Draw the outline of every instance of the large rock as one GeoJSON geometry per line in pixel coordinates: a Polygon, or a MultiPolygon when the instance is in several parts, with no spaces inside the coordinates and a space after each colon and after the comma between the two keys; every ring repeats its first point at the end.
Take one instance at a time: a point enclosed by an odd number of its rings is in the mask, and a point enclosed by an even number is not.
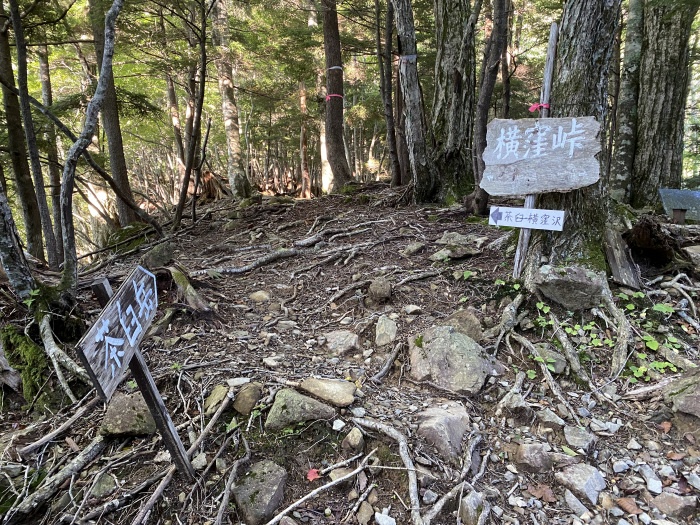
{"type": "Polygon", "coordinates": [[[588,500],[593,504],[597,504],[598,496],[602,490],[606,489],[606,483],[600,471],[594,467],[587,464],[578,464],[570,466],[559,472],[555,472],[555,479],[560,483],[569,489],[575,494],[588,500]]]}
{"type": "Polygon", "coordinates": [[[659,510],[671,518],[686,519],[694,516],[697,509],[697,497],[693,496],[683,496],[664,492],[652,500],[652,504],[659,510]]]}
{"type": "Polygon", "coordinates": [[[379,316],[376,326],[375,344],[379,347],[393,343],[396,338],[398,329],[395,321],[385,315],[379,316]]]}
{"type": "Polygon", "coordinates": [[[447,326],[452,326],[455,330],[468,336],[477,342],[481,341],[483,338],[483,329],[480,321],[474,312],[473,308],[468,308],[463,310],[459,310],[450,315],[443,323],[447,326]]]}
{"type": "Polygon", "coordinates": [[[488,375],[498,375],[504,371],[505,367],[492,357],[486,354],[482,347],[470,337],[456,331],[452,326],[439,326],[428,329],[422,336],[409,340],[409,349],[411,369],[410,374],[412,378],[418,381],[431,380],[439,386],[458,393],[473,394],[479,393],[488,375]]]}
{"type": "Polygon", "coordinates": [[[272,431],[281,429],[291,425],[306,421],[322,419],[330,419],[336,415],[335,410],[331,407],[310,397],[301,394],[292,389],[283,389],[277,392],[274,402],[270,410],[265,423],[265,428],[272,431]]]}
{"type": "Polygon", "coordinates": [[[551,469],[554,463],[551,453],[551,447],[547,444],[531,443],[529,444],[520,444],[517,449],[515,454],[514,461],[518,467],[526,471],[536,473],[541,472],[545,472],[551,469]]]}
{"type": "Polygon", "coordinates": [[[104,435],[119,436],[130,436],[147,435],[155,433],[156,429],[155,422],[147,405],[141,393],[125,394],[117,391],[112,398],[109,404],[100,429],[100,433],[104,435]]]}
{"type": "Polygon", "coordinates": [[[673,412],[680,412],[700,418],[700,370],[694,370],[685,374],[667,386],[664,391],[664,400],[671,403],[673,412]]]}
{"type": "Polygon", "coordinates": [[[239,392],[237,393],[233,402],[233,408],[239,413],[245,416],[249,415],[260,400],[262,396],[263,384],[256,382],[252,382],[243,385],[239,392]]]}
{"type": "Polygon", "coordinates": [[[597,306],[602,302],[602,293],[606,283],[605,275],[579,266],[563,266],[553,267],[549,265],[543,265],[539,269],[534,281],[537,288],[544,296],[572,311],[587,309],[597,306]]]}
{"type": "Polygon", "coordinates": [[[147,268],[153,269],[164,266],[172,260],[174,255],[174,244],[168,240],[155,246],[142,256],[141,263],[147,268]]]}
{"type": "Polygon", "coordinates": [[[459,403],[449,403],[441,407],[433,407],[417,414],[419,424],[417,434],[433,445],[444,459],[454,464],[458,464],[462,448],[461,444],[463,437],[469,426],[470,419],[464,406],[459,403]]]}
{"type": "Polygon", "coordinates": [[[240,514],[247,525],[259,525],[268,521],[282,502],[287,476],[286,470],[282,467],[269,460],[263,460],[251,466],[250,471],[238,481],[233,491],[233,495],[240,514]]]}
{"type": "Polygon", "coordinates": [[[378,278],[371,282],[368,289],[368,294],[369,298],[376,303],[379,303],[387,301],[391,298],[392,292],[391,282],[384,278],[378,278]]]}
{"type": "Polygon", "coordinates": [[[324,334],[326,341],[325,343],[326,347],[332,354],[341,356],[353,349],[359,349],[359,339],[358,335],[348,330],[339,330],[330,332],[324,334]]]}
{"type": "Polygon", "coordinates": [[[301,381],[300,388],[306,392],[314,396],[335,406],[342,407],[348,406],[354,402],[354,396],[356,389],[355,384],[344,380],[316,378],[308,378],[301,381]]]}

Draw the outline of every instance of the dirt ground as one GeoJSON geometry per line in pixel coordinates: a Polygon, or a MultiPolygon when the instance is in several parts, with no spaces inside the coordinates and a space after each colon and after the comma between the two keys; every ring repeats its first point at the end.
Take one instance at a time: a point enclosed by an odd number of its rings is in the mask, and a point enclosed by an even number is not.
{"type": "MultiPolygon", "coordinates": [[[[272,198],[242,209],[224,200],[199,209],[197,223],[173,236],[174,262],[184,271],[206,304],[197,310],[180,295],[164,269],[154,269],[159,276],[159,309],[154,325],[161,328],[140,346],[186,449],[208,422],[203,403],[215,387],[241,377],[264,384],[262,407],[246,419],[228,408],[197,451],[204,451],[213,467],[193,485],[177,474],[148,516],[148,524],[214,524],[231,466],[244,455],[243,437],[250,447],[250,463],[267,458],[286,468],[288,476],[282,507],[291,504],[329,480],[307,480],[309,469],[322,469],[348,458],[339,445],[350,428],[354,409],[407,435],[413,461],[436,474],[430,489],[440,497],[454,487],[460,468],[446,463],[434,449],[416,437],[415,413],[452,400],[463,404],[470,416],[470,429],[462,446],[466,451],[473,443],[472,467],[466,475],[500,512],[492,512],[485,523],[572,523],[573,518],[552,470],[530,473],[518,469],[509,461],[508,448],[532,438],[531,422],[516,422],[495,414],[497,404],[514,384],[516,372],[526,370],[527,403],[536,410],[559,403],[529,352],[511,339],[498,346],[498,357],[507,367],[507,373],[488,382],[477,396],[465,397],[410,378],[405,344],[382,382],[368,379],[381,369],[396,345],[375,346],[375,323],[380,314],[397,314],[398,343],[413,340],[460,308],[472,306],[486,329],[498,323],[503,308],[522,290],[512,279],[512,233],[489,226],[485,220],[468,220],[460,208],[392,206],[401,196],[383,185],[345,195],[302,201],[272,198]],[[332,430],[332,421],[312,422],[279,432],[264,431],[263,422],[274,392],[311,376],[352,380],[361,391],[351,408],[339,410],[337,419],[347,423],[343,430],[332,430]],[[481,254],[444,262],[433,262],[429,257],[443,247],[436,243],[446,231],[485,237],[481,254]],[[333,357],[318,341],[324,334],[341,328],[352,331],[360,337],[359,350],[333,357]],[[391,298],[379,304],[368,297],[368,283],[381,277],[392,283],[391,298]],[[426,246],[413,256],[402,253],[409,245],[419,242],[426,246]],[[263,291],[270,300],[255,301],[250,294],[263,291]],[[405,316],[406,306],[419,306],[418,315],[405,316]],[[167,324],[161,322],[168,308],[175,311],[167,324]]],[[[156,436],[109,441],[104,452],[72,479],[26,523],[76,523],[104,503],[124,495],[165,469],[162,441],[156,436]],[[99,499],[78,496],[103,469],[117,481],[117,490],[99,499]]],[[[699,453],[685,431],[658,425],[666,408],[660,399],[623,400],[608,404],[593,403],[588,389],[568,376],[557,376],[556,382],[575,409],[584,408],[582,420],[620,421],[622,427],[614,433],[602,433],[584,460],[599,467],[627,453],[632,437],[643,446],[637,456],[659,447],[649,463],[660,462],[668,450],[688,459],[684,468],[695,469],[699,453]]],[[[292,516],[299,524],[355,523],[355,496],[376,483],[375,509],[388,508],[398,524],[411,523],[408,478],[396,441],[378,432],[367,431],[365,452],[374,449],[384,469],[367,470],[364,477],[324,492],[298,507],[292,516]]],[[[98,432],[104,409],[101,403],[64,435],[23,461],[50,476],[89,444],[98,432]]],[[[30,429],[4,449],[3,461],[18,461],[17,449],[40,438],[70,417],[76,408],[67,408],[36,422],[17,401],[0,419],[3,434],[30,429]]],[[[614,386],[619,396],[641,385],[630,383],[631,372],[609,379],[609,349],[590,345],[583,363],[597,387],[614,386]]],[[[80,277],[83,284],[107,276],[115,289],[145,253],[149,243],[128,256],[111,256],[107,265],[80,277]]],[[[154,483],[88,523],[130,524],[156,488],[154,483]]],[[[538,299],[527,296],[519,311],[528,313],[515,330],[534,342],[552,339],[551,327],[538,326],[538,299]]],[[[666,323],[683,344],[679,352],[697,363],[698,335],[674,317],[666,323]]],[[[642,510],[624,515],[628,523],[640,522],[637,515],[653,511],[641,490],[629,492],[642,510]]],[[[591,505],[590,523],[618,523],[619,518],[600,505],[591,505]]],[[[81,291],[80,307],[94,317],[101,309],[86,285],[81,291]]],[[[448,506],[431,522],[436,525],[458,523],[454,505],[448,506]]],[[[571,324],[585,325],[593,315],[556,312],[571,324]]],[[[608,475],[608,489],[614,499],[628,494],[618,490],[614,475],[608,475]]],[[[230,504],[222,523],[241,523],[234,506],[230,504]]],[[[564,442],[559,436],[535,436],[558,450],[564,442]]],[[[19,323],[19,313],[4,305],[3,314],[19,323]]],[[[492,354],[496,340],[482,341],[485,350],[492,354]]],[[[125,381],[119,390],[134,391],[133,382],[125,381]]],[[[650,376],[650,385],[672,373],[650,376]]]]}

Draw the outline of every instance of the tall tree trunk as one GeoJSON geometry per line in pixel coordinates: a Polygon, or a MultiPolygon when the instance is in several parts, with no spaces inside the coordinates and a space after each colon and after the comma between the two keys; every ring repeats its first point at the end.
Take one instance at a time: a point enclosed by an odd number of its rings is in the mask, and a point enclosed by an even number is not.
{"type": "MultiPolygon", "coordinates": [[[[59,164],[57,141],[56,132],[52,123],[47,123],[45,129],[44,136],[46,145],[49,179],[53,217],[54,238],[58,241],[61,237],[60,192],[61,176],[59,164]]],[[[43,45],[37,48],[41,84],[42,102],[45,107],[50,107],[53,103],[53,95],[50,72],[49,55],[47,46],[43,45]]],[[[56,249],[59,262],[63,261],[63,242],[56,242],[56,249]]]]}
{"type": "Polygon", "coordinates": [[[408,146],[406,138],[406,120],[404,108],[405,107],[403,93],[401,86],[401,78],[397,70],[395,87],[396,115],[395,119],[396,123],[397,154],[399,161],[399,182],[395,185],[407,185],[411,184],[413,179],[412,174],[408,146]]]}
{"type": "MultiPolygon", "coordinates": [[[[551,98],[550,117],[581,116],[595,116],[601,124],[601,129],[605,129],[608,103],[607,78],[619,18],[620,0],[609,0],[605,2],[582,2],[578,0],[566,0],[558,41],[556,67],[551,98]]],[[[608,151],[605,137],[601,134],[602,151],[600,155],[601,177],[598,183],[585,188],[565,193],[553,193],[540,196],[537,208],[565,210],[567,214],[563,232],[534,233],[527,255],[525,275],[526,283],[531,284],[543,257],[547,256],[552,266],[563,264],[580,264],[598,271],[605,271],[605,261],[601,243],[608,218],[608,194],[603,183],[608,151]]]]}
{"type": "Polygon", "coordinates": [[[638,128],[631,189],[631,203],[634,207],[653,206],[659,202],[658,189],[663,186],[679,189],[682,175],[684,120],[689,78],[689,42],[693,20],[698,10],[698,5],[679,3],[668,6],[646,1],[644,13],[644,32],[639,80],[638,122],[645,123],[638,128]]]}
{"type": "Polygon", "coordinates": [[[426,137],[424,111],[417,66],[417,50],[416,35],[411,0],[396,0],[394,15],[401,52],[399,64],[399,74],[401,78],[401,86],[405,107],[405,136],[407,144],[414,188],[413,193],[413,202],[430,202],[435,198],[439,185],[437,169],[428,156],[426,137]]]}
{"type": "Polygon", "coordinates": [[[19,237],[6,196],[6,190],[4,184],[0,184],[0,263],[8,278],[10,285],[19,298],[23,300],[30,297],[32,290],[37,287],[21,248],[19,237]]]}
{"type": "Polygon", "coordinates": [[[634,163],[637,134],[638,105],[641,53],[642,49],[644,0],[629,0],[628,13],[624,51],[616,118],[617,126],[614,142],[614,153],[612,158],[610,180],[610,196],[619,202],[630,203],[630,189],[634,163]]]}
{"type": "Polygon", "coordinates": [[[222,102],[222,110],[227,146],[227,171],[231,190],[234,196],[240,198],[245,198],[251,196],[251,187],[246,175],[244,167],[240,141],[239,118],[233,80],[233,67],[230,49],[230,38],[228,26],[228,0],[217,0],[212,11],[213,24],[212,31],[212,39],[218,48],[218,54],[215,60],[217,70],[219,90],[222,102]]]}
{"type": "MultiPolygon", "coordinates": [[[[507,22],[507,14],[505,8],[505,0],[493,0],[493,26],[487,47],[488,54],[484,62],[484,68],[482,74],[482,81],[476,111],[474,136],[475,176],[475,181],[478,185],[482,180],[485,167],[483,159],[483,153],[486,147],[486,136],[489,111],[503,50],[506,42],[507,22]]],[[[479,185],[473,195],[473,202],[471,211],[480,215],[485,215],[487,210],[489,196],[479,185]]]]}
{"type": "Polygon", "coordinates": [[[345,152],[343,129],[343,105],[344,95],[342,62],[336,0],[322,0],[323,16],[324,45],[326,68],[326,84],[327,88],[326,101],[326,140],[327,156],[333,175],[333,182],[330,191],[336,191],[353,179],[345,152]]]}
{"type": "Polygon", "coordinates": [[[307,102],[307,93],[305,84],[302,80],[299,84],[301,120],[300,129],[300,168],[301,188],[300,197],[306,199],[310,199],[312,195],[311,192],[311,180],[309,166],[308,141],[307,130],[308,111],[307,102]]]}
{"type": "MultiPolygon", "coordinates": [[[[133,201],[133,194],[129,183],[127,167],[124,152],[119,114],[113,73],[111,70],[107,80],[106,92],[101,114],[102,120],[102,126],[107,138],[110,163],[113,178],[122,191],[126,195],[133,201]]],[[[103,0],[89,0],[90,19],[93,32],[98,67],[101,71],[105,37],[103,24],[105,13],[103,0]]],[[[121,227],[126,226],[136,220],[136,215],[126,202],[117,197],[117,210],[121,227]]]]}
{"type": "Polygon", "coordinates": [[[17,0],[10,0],[9,2],[17,52],[18,87],[20,95],[20,107],[30,161],[30,165],[34,183],[36,196],[49,266],[53,271],[58,269],[59,260],[51,217],[46,196],[45,186],[33,118],[31,112],[27,81],[27,49],[19,7],[17,0]]]}
{"type": "MultiPolygon", "coordinates": [[[[7,137],[13,171],[13,179],[23,216],[26,233],[26,248],[31,255],[41,260],[44,258],[41,218],[27,158],[27,152],[22,124],[19,101],[17,95],[3,85],[2,89],[6,123],[7,137]]],[[[8,33],[9,28],[6,24],[0,27],[0,75],[7,84],[14,87],[15,83],[8,33]]],[[[0,2],[0,20],[6,19],[3,2],[0,2]]]]}
{"type": "Polygon", "coordinates": [[[513,0],[506,0],[505,8],[506,12],[506,37],[502,52],[501,65],[502,100],[500,116],[505,119],[509,118],[510,112],[511,90],[511,65],[512,59],[515,55],[513,47],[513,33],[514,11],[514,5],[513,0]]]}
{"type": "Polygon", "coordinates": [[[475,28],[481,8],[481,0],[476,0],[472,8],[470,0],[435,0],[437,55],[435,65],[435,88],[432,118],[432,130],[436,143],[433,159],[441,175],[441,183],[449,190],[452,186],[456,189],[473,180],[472,138],[476,80],[475,28]]]}

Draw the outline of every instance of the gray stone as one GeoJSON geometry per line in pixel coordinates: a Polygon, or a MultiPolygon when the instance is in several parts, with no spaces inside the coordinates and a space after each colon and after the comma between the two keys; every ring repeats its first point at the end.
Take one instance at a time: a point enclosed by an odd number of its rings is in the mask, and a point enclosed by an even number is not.
{"type": "Polygon", "coordinates": [[[565,500],[569,508],[576,516],[580,517],[584,514],[588,512],[587,507],[568,489],[566,489],[565,494],[565,500]]]}
{"type": "Polygon", "coordinates": [[[557,430],[563,428],[565,425],[565,421],[549,408],[546,408],[535,413],[540,422],[540,425],[551,430],[557,430]]]}
{"type": "Polygon", "coordinates": [[[335,415],[335,410],[331,407],[312,398],[301,394],[292,389],[283,389],[277,392],[274,402],[268,414],[265,424],[265,429],[270,430],[279,430],[291,425],[306,421],[322,419],[332,419],[335,415]]]}
{"type": "Polygon", "coordinates": [[[596,505],[599,493],[606,487],[606,482],[599,470],[587,464],[577,464],[568,467],[561,471],[555,473],[555,479],[580,497],[587,498],[591,503],[596,505]]]}
{"type": "Polygon", "coordinates": [[[444,325],[453,327],[458,332],[466,335],[475,341],[478,342],[482,340],[484,335],[480,320],[476,315],[472,307],[467,309],[459,310],[450,315],[444,322],[444,325]]]}
{"type": "Polygon", "coordinates": [[[630,468],[626,461],[623,461],[619,460],[614,462],[612,467],[614,473],[621,473],[626,471],[630,468]]]}
{"type": "Polygon", "coordinates": [[[269,460],[264,460],[252,465],[249,472],[238,481],[232,492],[239,511],[246,525],[260,525],[268,521],[282,502],[287,476],[286,470],[282,467],[269,460]]]}
{"type": "Polygon", "coordinates": [[[536,347],[540,356],[553,374],[561,374],[565,372],[567,365],[567,360],[563,355],[554,350],[550,344],[546,343],[536,343],[536,347]]]}
{"type": "Polygon", "coordinates": [[[602,302],[602,292],[606,283],[605,273],[597,273],[579,266],[569,266],[553,267],[549,265],[543,265],[539,269],[534,281],[537,288],[544,296],[569,310],[576,311],[587,309],[597,306],[602,302]]]}
{"type": "Polygon", "coordinates": [[[355,426],[345,437],[341,443],[341,450],[357,453],[361,452],[364,448],[365,444],[364,437],[361,431],[355,426]]]}
{"type": "Polygon", "coordinates": [[[692,262],[696,268],[696,269],[700,269],[700,245],[695,245],[693,246],[688,246],[683,248],[690,257],[692,262]]]}
{"type": "Polygon", "coordinates": [[[459,516],[464,525],[477,525],[477,524],[483,511],[489,512],[487,508],[485,508],[488,504],[481,493],[472,490],[468,495],[462,498],[459,510],[459,516]]]}
{"type": "Polygon", "coordinates": [[[330,332],[324,334],[326,341],[325,345],[330,352],[335,355],[341,356],[350,351],[355,349],[359,349],[359,338],[357,334],[347,330],[338,330],[330,332]]]}
{"type": "Polygon", "coordinates": [[[141,264],[147,268],[152,269],[164,266],[172,260],[174,255],[174,244],[168,241],[165,241],[155,246],[143,255],[141,259],[141,264]]]}
{"type": "Polygon", "coordinates": [[[505,367],[492,357],[486,354],[481,346],[469,337],[456,331],[451,327],[439,326],[428,329],[422,336],[409,340],[409,350],[411,369],[410,374],[412,378],[418,381],[430,380],[434,382],[440,387],[459,393],[474,394],[478,393],[489,375],[496,375],[504,371],[505,367]]]}
{"type": "Polygon", "coordinates": [[[104,435],[115,436],[128,436],[149,435],[156,432],[156,427],[155,422],[147,405],[141,393],[125,394],[117,391],[112,398],[109,404],[100,429],[100,433],[104,435]]]}
{"type": "Polygon", "coordinates": [[[470,419],[464,406],[459,403],[450,403],[442,407],[433,407],[417,414],[419,424],[417,434],[434,446],[444,459],[454,464],[458,464],[461,452],[461,443],[464,435],[468,429],[470,419]]]}
{"type": "Polygon", "coordinates": [[[375,523],[378,525],[396,525],[396,520],[387,514],[375,512],[375,523]]]}
{"type": "Polygon", "coordinates": [[[697,508],[697,497],[693,496],[681,496],[665,492],[651,500],[652,504],[660,511],[672,518],[684,519],[692,517],[695,515],[697,508]]]}
{"type": "Polygon", "coordinates": [[[401,253],[405,256],[411,256],[416,254],[422,251],[426,247],[425,243],[419,242],[414,242],[407,245],[405,249],[401,253]]]}
{"type": "Polygon", "coordinates": [[[239,413],[245,416],[249,415],[260,400],[262,396],[263,384],[256,382],[252,382],[244,385],[236,395],[233,402],[233,408],[239,413]]]}
{"type": "Polygon", "coordinates": [[[664,400],[671,403],[673,412],[680,412],[700,418],[700,370],[696,369],[686,373],[665,388],[664,400]]]}
{"type": "Polygon", "coordinates": [[[629,450],[640,450],[643,448],[642,447],[635,438],[631,438],[626,447],[629,450]]]}
{"type": "Polygon", "coordinates": [[[285,516],[279,521],[280,525],[298,525],[298,522],[291,518],[287,516],[285,516]]]}
{"type": "Polygon", "coordinates": [[[249,295],[249,299],[256,303],[261,303],[270,301],[270,293],[266,291],[261,290],[252,293],[249,295]]]}
{"type": "Polygon", "coordinates": [[[576,449],[582,449],[588,452],[595,442],[596,441],[596,437],[582,428],[569,425],[564,427],[564,435],[568,445],[576,449]]]}
{"type": "Polygon", "coordinates": [[[209,395],[206,399],[204,403],[205,415],[210,415],[214,413],[217,409],[219,404],[227,397],[229,389],[228,385],[219,384],[214,387],[209,395]]]}
{"type": "Polygon", "coordinates": [[[429,489],[427,489],[424,493],[422,498],[424,503],[427,505],[431,505],[436,502],[438,498],[438,494],[433,491],[429,489]]]}
{"type": "Polygon", "coordinates": [[[408,315],[416,315],[422,313],[422,309],[420,306],[416,305],[406,305],[403,310],[408,315]]]}
{"type": "Polygon", "coordinates": [[[700,491],[700,476],[694,473],[690,473],[686,478],[689,484],[694,488],[699,491],[700,491]]]}
{"type": "Polygon", "coordinates": [[[390,344],[396,339],[398,328],[396,322],[385,315],[379,316],[376,326],[376,333],[375,342],[378,347],[390,344]]]}
{"type": "Polygon", "coordinates": [[[529,472],[545,472],[551,469],[554,463],[553,459],[550,453],[552,448],[547,444],[532,443],[534,444],[520,444],[517,449],[515,454],[514,461],[518,467],[529,472]]]}
{"type": "Polygon", "coordinates": [[[367,501],[363,501],[360,506],[356,514],[356,517],[360,525],[367,525],[373,516],[375,511],[372,507],[367,501]]]}
{"type": "Polygon", "coordinates": [[[89,496],[99,499],[104,498],[116,490],[117,484],[113,476],[106,472],[104,472],[97,477],[90,490],[89,496]]]}
{"type": "Polygon", "coordinates": [[[639,465],[638,470],[640,474],[646,482],[648,491],[653,494],[661,494],[663,487],[662,483],[655,472],[650,466],[646,464],[639,465]]]}
{"type": "MultiPolygon", "coordinates": [[[[331,481],[335,481],[348,475],[353,472],[354,469],[346,467],[342,467],[340,468],[336,468],[330,471],[328,475],[331,481]]],[[[349,486],[354,482],[355,476],[349,477],[340,485],[349,486]]]]}
{"type": "Polygon", "coordinates": [[[301,382],[300,387],[302,390],[318,398],[335,406],[342,407],[348,406],[354,402],[354,396],[356,389],[356,385],[348,381],[335,379],[311,378],[307,378],[301,382]]]}
{"type": "Polygon", "coordinates": [[[392,289],[391,284],[388,280],[383,278],[379,278],[372,281],[369,286],[368,291],[369,298],[375,302],[379,303],[387,301],[391,298],[392,289]]]}
{"type": "Polygon", "coordinates": [[[197,471],[202,471],[206,468],[208,463],[206,453],[202,452],[195,456],[191,461],[192,467],[197,471]]]}

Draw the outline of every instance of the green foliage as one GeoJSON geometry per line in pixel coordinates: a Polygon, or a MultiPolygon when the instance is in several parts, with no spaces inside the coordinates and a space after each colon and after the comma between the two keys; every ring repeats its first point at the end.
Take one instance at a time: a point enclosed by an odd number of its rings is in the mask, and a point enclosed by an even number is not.
{"type": "Polygon", "coordinates": [[[415,346],[419,348],[423,348],[423,335],[420,335],[416,337],[414,341],[415,346]]]}

